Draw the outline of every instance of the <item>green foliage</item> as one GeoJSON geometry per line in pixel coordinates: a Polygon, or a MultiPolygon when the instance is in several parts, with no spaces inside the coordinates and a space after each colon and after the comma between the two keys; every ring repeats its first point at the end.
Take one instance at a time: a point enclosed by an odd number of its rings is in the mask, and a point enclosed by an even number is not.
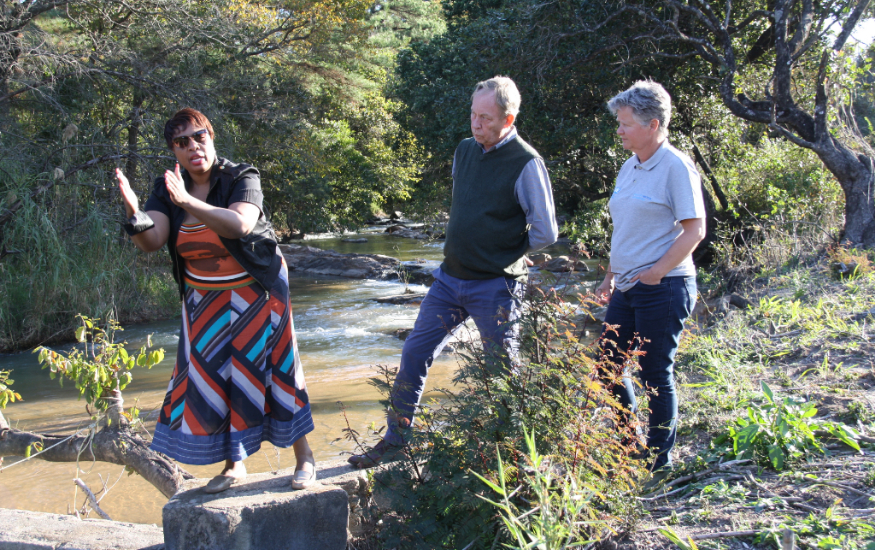
{"type": "MultiPolygon", "coordinates": [[[[370,510],[371,520],[382,520],[379,537],[386,548],[490,548],[494,544],[519,544],[518,536],[548,539],[554,543],[603,539],[625,528],[637,512],[635,500],[621,497],[634,488],[643,473],[643,464],[633,458],[634,430],[608,388],[620,382],[619,372],[599,360],[600,352],[595,345],[578,339],[581,328],[574,325],[580,302],[537,291],[526,300],[521,324],[523,361],[510,374],[503,361],[480,350],[466,348],[454,389],[442,389],[442,400],[424,405],[417,414],[417,429],[408,434],[407,458],[375,473],[375,485],[391,514],[370,510]],[[498,488],[500,508],[489,503],[498,488]],[[607,369],[604,380],[598,376],[601,368],[607,369]],[[538,426],[534,432],[527,431],[525,426],[538,426]]],[[[389,391],[390,374],[372,381],[383,391],[389,391]]]]}
{"type": "Polygon", "coordinates": [[[17,400],[21,401],[22,399],[21,395],[14,391],[10,387],[14,382],[14,380],[8,378],[11,373],[11,370],[0,370],[0,410],[6,407],[8,403],[13,402],[13,403],[17,400]]]}
{"type": "Polygon", "coordinates": [[[609,246],[612,229],[612,225],[607,205],[607,200],[603,199],[590,202],[582,203],[571,219],[567,220],[560,230],[562,234],[567,235],[571,242],[584,244],[591,254],[601,257],[608,257],[610,250],[609,246]]]}
{"type": "Polygon", "coordinates": [[[725,433],[714,439],[713,446],[717,452],[738,459],[751,458],[764,465],[769,465],[780,472],[788,462],[797,461],[814,452],[822,454],[826,450],[821,446],[822,438],[835,438],[852,448],[859,450],[858,435],[854,429],[844,424],[814,419],[818,409],[812,401],[798,402],[789,397],[777,401],[768,385],[763,382],[762,387],[765,404],[748,404],[745,416],[727,424],[725,433]],[[819,435],[818,431],[826,432],[819,435]]]}
{"type": "Polygon", "coordinates": [[[594,511],[598,506],[599,491],[588,484],[581,488],[573,475],[559,475],[559,469],[567,471],[565,465],[560,465],[537,453],[534,429],[530,434],[523,428],[527,453],[524,458],[522,485],[510,491],[504,480],[510,477],[502,461],[500,452],[496,452],[498,485],[472,471],[472,473],[501,497],[499,502],[481,497],[500,510],[502,521],[515,545],[504,544],[507,548],[556,550],[585,546],[593,541],[578,539],[582,533],[581,524],[585,524],[589,530],[609,527],[609,522],[601,520],[594,511]],[[526,510],[521,510],[513,500],[514,493],[525,486],[532,492],[535,498],[525,503],[526,510]]]}
{"type": "Polygon", "coordinates": [[[758,543],[771,542],[778,549],[782,548],[781,541],[781,533],[786,529],[793,531],[800,539],[805,541],[807,547],[828,550],[875,550],[875,526],[870,522],[863,519],[857,519],[842,517],[836,509],[839,503],[836,503],[819,513],[812,513],[800,521],[788,517],[785,522],[771,529],[764,530],[754,541],[758,543]]]}
{"type": "Polygon", "coordinates": [[[71,380],[88,405],[102,411],[107,409],[111,404],[107,398],[115,391],[122,391],[131,381],[133,367],[144,367],[148,369],[162,361],[164,357],[164,349],[148,351],[151,346],[150,339],[135,355],[128,352],[125,347],[124,342],[118,343],[114,341],[115,333],[124,329],[113,319],[108,319],[105,328],[100,328],[94,319],[79,315],[81,325],[76,330],[76,341],[85,344],[84,349],[74,348],[65,355],[45,347],[39,347],[34,350],[43,369],[48,368],[52,379],[58,378],[62,387],[64,379],[71,380]]]}
{"type": "Polygon", "coordinates": [[[178,312],[178,292],[165,265],[166,254],[143,258],[132,245],[118,243],[120,229],[113,219],[109,219],[92,200],[96,196],[102,199],[104,194],[87,192],[84,187],[56,187],[53,193],[28,198],[26,185],[39,185],[45,179],[23,180],[20,185],[9,182],[0,183],[0,196],[14,194],[22,198],[23,205],[5,227],[3,245],[14,253],[0,260],[0,350],[23,349],[69,331],[72,311],[79,311],[88,316],[113,316],[127,322],[153,317],[168,317],[178,312]],[[84,202],[86,208],[75,207],[84,202]]]}

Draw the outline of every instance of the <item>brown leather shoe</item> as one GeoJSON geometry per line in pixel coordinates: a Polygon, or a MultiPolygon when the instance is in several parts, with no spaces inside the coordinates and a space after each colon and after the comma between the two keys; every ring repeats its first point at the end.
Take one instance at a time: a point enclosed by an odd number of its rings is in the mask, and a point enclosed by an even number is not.
{"type": "Polygon", "coordinates": [[[395,458],[396,455],[403,450],[403,447],[391,444],[382,439],[373,448],[366,452],[361,454],[350,456],[347,462],[358,468],[369,468],[375,466],[381,462],[390,461],[395,458]]]}

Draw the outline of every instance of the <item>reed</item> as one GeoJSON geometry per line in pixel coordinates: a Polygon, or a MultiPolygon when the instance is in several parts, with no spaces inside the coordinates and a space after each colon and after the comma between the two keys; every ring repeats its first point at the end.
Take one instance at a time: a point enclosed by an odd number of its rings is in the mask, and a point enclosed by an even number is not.
{"type": "Polygon", "coordinates": [[[119,226],[99,200],[83,204],[80,190],[60,189],[36,201],[25,197],[23,205],[4,227],[4,245],[11,253],[0,260],[0,350],[5,352],[26,349],[40,344],[71,340],[77,313],[97,318],[112,317],[126,323],[140,322],[174,315],[179,306],[175,288],[164,257],[150,258],[140,253],[122,236],[119,226]]]}

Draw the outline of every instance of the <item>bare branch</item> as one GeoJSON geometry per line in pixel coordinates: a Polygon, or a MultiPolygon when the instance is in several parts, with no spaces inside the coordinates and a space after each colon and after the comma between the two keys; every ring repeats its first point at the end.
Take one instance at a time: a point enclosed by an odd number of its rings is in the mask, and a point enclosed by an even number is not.
{"type": "Polygon", "coordinates": [[[845,43],[861,17],[868,7],[870,0],[859,0],[852,13],[848,17],[844,24],[841,32],[834,43],[833,48],[835,51],[839,51],[843,48],[845,43]]]}
{"type": "Polygon", "coordinates": [[[104,511],[100,507],[96,498],[93,493],[88,487],[85,482],[78,478],[75,478],[73,481],[77,486],[85,492],[87,498],[92,508],[103,518],[111,521],[111,517],[104,511]]]}

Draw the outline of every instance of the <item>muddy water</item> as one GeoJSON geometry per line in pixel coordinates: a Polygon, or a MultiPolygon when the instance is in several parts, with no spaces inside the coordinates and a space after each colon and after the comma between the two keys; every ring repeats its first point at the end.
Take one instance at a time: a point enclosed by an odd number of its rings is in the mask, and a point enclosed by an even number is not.
{"type": "MultiPolygon", "coordinates": [[[[333,279],[292,278],[290,285],[295,325],[316,428],[308,437],[318,461],[337,459],[355,448],[353,443],[342,439],[345,423],[364,435],[371,423],[380,428],[384,419],[379,394],[367,381],[376,374],[375,364],[398,365],[402,342],[391,334],[397,328],[411,328],[417,313],[416,307],[376,304],[375,298],[401,293],[403,286],[396,282],[356,281],[333,279]],[[345,417],[341,414],[339,402],[345,406],[345,417]]],[[[83,494],[76,491],[72,478],[81,477],[95,492],[105,485],[112,487],[100,505],[115,520],[161,524],[161,508],[167,499],[139,476],[125,474],[121,466],[90,462],[83,456],[77,475],[77,465],[30,460],[0,472],[0,507],[64,513],[83,504],[83,494]]],[[[37,432],[68,433],[88,425],[90,419],[74,388],[60,386],[38,367],[35,354],[0,355],[0,369],[13,369],[14,387],[26,400],[9,406],[3,413],[14,427],[37,432]]],[[[126,407],[138,402],[147,431],[152,432],[175,360],[179,320],[130,327],[120,335],[136,349],[150,333],[154,344],[168,352],[163,362],[152,369],[134,371],[134,380],[125,391],[126,407]]],[[[308,245],[345,252],[380,253],[404,259],[441,259],[441,244],[367,234],[368,244],[348,244],[336,239],[306,241],[308,245]]],[[[247,469],[254,473],[295,466],[292,449],[275,449],[266,442],[260,451],[246,460],[247,469]]],[[[445,353],[436,361],[429,375],[428,389],[449,386],[458,362],[452,354],[445,353]]],[[[219,472],[219,465],[195,467],[183,466],[198,477],[211,477],[219,472]]],[[[2,466],[7,467],[20,459],[8,456],[2,466]]],[[[427,287],[411,285],[412,290],[425,291],[427,287]]],[[[425,398],[438,397],[432,390],[425,398]]]]}

